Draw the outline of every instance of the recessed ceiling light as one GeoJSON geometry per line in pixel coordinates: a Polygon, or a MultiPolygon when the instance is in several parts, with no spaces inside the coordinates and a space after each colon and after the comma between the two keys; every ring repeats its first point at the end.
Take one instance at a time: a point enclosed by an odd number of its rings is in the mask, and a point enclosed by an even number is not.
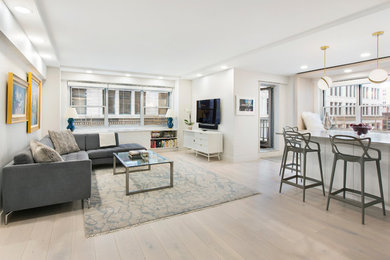
{"type": "Polygon", "coordinates": [[[307,65],[304,65],[300,66],[300,70],[301,68],[303,70],[308,68],[308,66],[307,65]]]}
{"type": "Polygon", "coordinates": [[[33,12],[29,9],[21,6],[15,6],[14,9],[16,11],[23,14],[29,14],[33,12]]]}
{"type": "Polygon", "coordinates": [[[199,73],[195,76],[200,77],[204,76],[202,75],[204,74],[199,73]]]}
{"type": "Polygon", "coordinates": [[[225,65],[222,65],[221,68],[223,70],[227,69],[229,67],[225,65]]]}
{"type": "Polygon", "coordinates": [[[130,77],[132,75],[130,74],[125,74],[126,77],[130,77]]]}
{"type": "Polygon", "coordinates": [[[367,52],[363,53],[359,56],[364,57],[369,57],[371,54],[367,52]]]}
{"type": "Polygon", "coordinates": [[[84,72],[88,73],[92,73],[92,70],[87,70],[84,72]]]}
{"type": "Polygon", "coordinates": [[[352,69],[346,69],[345,68],[344,73],[348,73],[352,72],[352,69]]]}
{"type": "Polygon", "coordinates": [[[159,79],[164,79],[164,78],[160,76],[160,77],[157,78],[159,79]]]}

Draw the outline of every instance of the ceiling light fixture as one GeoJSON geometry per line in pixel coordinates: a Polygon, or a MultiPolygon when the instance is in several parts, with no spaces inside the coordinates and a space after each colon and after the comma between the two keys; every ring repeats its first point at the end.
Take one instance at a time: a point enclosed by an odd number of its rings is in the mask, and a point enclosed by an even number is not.
{"type": "Polygon", "coordinates": [[[22,14],[29,14],[33,12],[29,9],[21,6],[16,6],[15,5],[14,10],[22,14]]]}
{"type": "Polygon", "coordinates": [[[199,72],[196,76],[199,77],[201,77],[204,76],[200,73],[199,72]]]}
{"type": "Polygon", "coordinates": [[[352,69],[346,69],[345,68],[344,73],[348,73],[352,72],[352,69]]]}
{"type": "Polygon", "coordinates": [[[368,79],[372,82],[377,84],[385,82],[388,78],[388,73],[384,70],[379,68],[379,36],[383,35],[384,33],[383,31],[380,31],[373,33],[372,36],[377,37],[377,67],[375,70],[371,71],[368,77],[368,79]]]}
{"type": "Polygon", "coordinates": [[[220,67],[222,70],[226,70],[228,67],[229,66],[223,65],[220,67]]]}
{"type": "Polygon", "coordinates": [[[330,88],[332,84],[333,83],[331,78],[327,76],[326,75],[326,50],[330,47],[328,46],[321,46],[320,49],[324,51],[324,73],[323,77],[320,78],[317,84],[318,87],[322,90],[326,90],[330,88]]]}
{"type": "Polygon", "coordinates": [[[92,73],[92,70],[87,70],[84,72],[88,73],[92,73]]]}
{"type": "Polygon", "coordinates": [[[130,74],[125,74],[126,77],[130,77],[132,75],[130,74]]]}
{"type": "Polygon", "coordinates": [[[308,68],[308,66],[307,65],[303,65],[299,67],[301,68],[300,69],[304,70],[308,68]]]}
{"type": "Polygon", "coordinates": [[[163,79],[164,79],[164,78],[160,76],[160,77],[157,78],[161,80],[163,79]]]}
{"type": "Polygon", "coordinates": [[[367,52],[362,53],[360,56],[363,57],[369,57],[371,54],[367,52]]]}

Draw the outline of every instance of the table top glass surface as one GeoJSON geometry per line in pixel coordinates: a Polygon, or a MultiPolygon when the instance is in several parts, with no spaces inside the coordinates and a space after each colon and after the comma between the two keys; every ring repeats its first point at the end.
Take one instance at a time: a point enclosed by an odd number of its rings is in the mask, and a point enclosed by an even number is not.
{"type": "Polygon", "coordinates": [[[114,153],[114,156],[126,167],[135,167],[149,165],[165,163],[171,162],[171,161],[164,157],[152,151],[148,151],[149,155],[149,156],[148,160],[140,159],[131,159],[129,156],[128,152],[126,152],[114,153]]]}

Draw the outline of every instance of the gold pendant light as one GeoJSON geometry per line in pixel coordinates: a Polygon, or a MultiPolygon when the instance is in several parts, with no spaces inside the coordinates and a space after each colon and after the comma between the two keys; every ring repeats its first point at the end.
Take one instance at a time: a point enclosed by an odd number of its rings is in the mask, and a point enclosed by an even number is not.
{"type": "Polygon", "coordinates": [[[377,68],[374,70],[370,72],[368,79],[372,82],[377,84],[385,82],[388,78],[388,74],[385,70],[381,69],[379,69],[379,36],[383,35],[384,33],[383,31],[380,31],[373,33],[372,36],[377,37],[377,68]]]}
{"type": "Polygon", "coordinates": [[[322,90],[326,90],[330,88],[332,84],[333,83],[331,78],[327,76],[326,75],[326,50],[330,47],[328,46],[321,46],[320,49],[324,51],[324,73],[323,77],[320,78],[317,84],[318,87],[322,90]]]}

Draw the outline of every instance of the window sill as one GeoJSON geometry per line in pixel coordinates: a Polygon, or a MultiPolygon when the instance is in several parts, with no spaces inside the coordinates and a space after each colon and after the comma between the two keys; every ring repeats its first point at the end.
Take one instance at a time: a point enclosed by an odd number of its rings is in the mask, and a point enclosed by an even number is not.
{"type": "Polygon", "coordinates": [[[149,126],[151,127],[145,126],[141,126],[143,127],[101,127],[81,128],[76,128],[74,132],[76,134],[95,133],[116,132],[124,132],[141,131],[139,132],[146,131],[160,131],[177,130],[177,128],[172,128],[157,126],[149,126]]]}

